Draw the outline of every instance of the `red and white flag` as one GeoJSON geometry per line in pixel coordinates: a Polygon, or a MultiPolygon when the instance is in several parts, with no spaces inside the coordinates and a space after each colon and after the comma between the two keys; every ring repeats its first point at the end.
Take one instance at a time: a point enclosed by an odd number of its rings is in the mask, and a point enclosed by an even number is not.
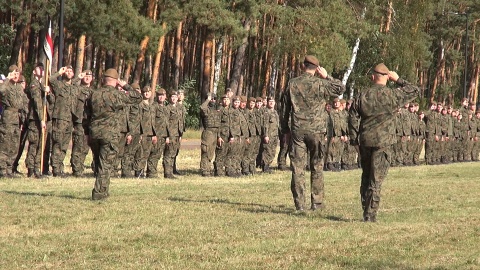
{"type": "Polygon", "coordinates": [[[51,33],[51,21],[49,21],[49,27],[45,37],[44,48],[45,54],[51,64],[53,57],[53,43],[51,33]]]}

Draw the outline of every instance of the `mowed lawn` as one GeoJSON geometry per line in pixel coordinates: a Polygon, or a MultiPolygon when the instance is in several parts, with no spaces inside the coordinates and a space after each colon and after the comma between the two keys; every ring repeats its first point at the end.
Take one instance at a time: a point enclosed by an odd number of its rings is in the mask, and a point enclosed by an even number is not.
{"type": "Polygon", "coordinates": [[[45,180],[21,179],[0,179],[0,269],[480,269],[480,163],[464,163],[445,165],[392,168],[383,186],[381,208],[377,223],[363,223],[359,195],[360,170],[333,173],[325,172],[326,210],[300,213],[295,211],[290,191],[290,172],[278,172],[239,178],[202,178],[198,172],[199,150],[181,150],[178,167],[187,174],[175,180],[157,179],[111,179],[111,196],[107,201],[95,202],[90,200],[94,179],[89,169],[86,178],[50,178],[45,180]]]}

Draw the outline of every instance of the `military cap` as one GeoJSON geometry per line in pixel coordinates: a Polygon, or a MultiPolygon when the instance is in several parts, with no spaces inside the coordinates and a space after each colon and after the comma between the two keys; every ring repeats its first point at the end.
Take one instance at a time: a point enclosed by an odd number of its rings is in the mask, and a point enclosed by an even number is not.
{"type": "Polygon", "coordinates": [[[389,70],[384,63],[379,63],[381,64],[377,64],[374,69],[374,72],[382,75],[388,75],[389,71],[389,70]]]}
{"type": "Polygon", "coordinates": [[[275,101],[275,98],[273,96],[269,96],[268,98],[267,96],[267,101],[271,101],[271,100],[275,101]]]}
{"type": "Polygon", "coordinates": [[[476,112],[476,114],[479,114],[480,113],[480,109],[477,109],[476,112]]]}
{"type": "Polygon", "coordinates": [[[175,95],[178,96],[178,91],[173,90],[171,91],[170,91],[169,95],[170,93],[170,97],[171,96],[175,95]]]}
{"type": "Polygon", "coordinates": [[[256,102],[263,102],[263,98],[261,97],[257,97],[256,100],[256,102]]]}
{"type": "Polygon", "coordinates": [[[222,99],[229,99],[228,95],[224,94],[222,97],[222,99]]]}
{"type": "Polygon", "coordinates": [[[415,104],[413,103],[411,103],[410,102],[409,107],[415,107],[415,104]]]}
{"type": "Polygon", "coordinates": [[[446,108],[449,109],[453,109],[453,107],[451,105],[447,105],[446,108]]]}
{"type": "Polygon", "coordinates": [[[39,62],[37,62],[34,68],[40,67],[40,68],[44,69],[44,67],[43,63],[39,62]]]}
{"type": "Polygon", "coordinates": [[[437,102],[433,101],[432,102],[431,100],[430,105],[437,105],[437,102]]]}
{"type": "Polygon", "coordinates": [[[256,101],[255,97],[249,97],[248,100],[248,102],[253,102],[251,101],[255,102],[256,102],[256,101]]]}
{"type": "Polygon", "coordinates": [[[226,88],[225,93],[229,92],[233,92],[231,88],[226,88]]]}
{"type": "Polygon", "coordinates": [[[340,99],[340,103],[345,104],[346,104],[347,101],[344,99],[340,99]]]}
{"type": "Polygon", "coordinates": [[[86,70],[82,73],[85,73],[85,75],[93,75],[92,71],[90,70],[86,70]]]}
{"type": "Polygon", "coordinates": [[[419,110],[418,115],[424,114],[424,111],[420,111],[419,110]]]}
{"type": "Polygon", "coordinates": [[[143,93],[148,92],[152,91],[151,90],[150,86],[144,86],[141,91],[143,93]]]}
{"type": "Polygon", "coordinates": [[[347,103],[351,104],[355,101],[353,99],[349,99],[347,102],[347,103]]]}
{"type": "Polygon", "coordinates": [[[241,101],[241,100],[239,96],[236,96],[232,98],[232,101],[241,101]]]}
{"type": "Polygon", "coordinates": [[[247,102],[247,97],[245,96],[240,96],[241,103],[242,102],[247,102]]]}
{"type": "Polygon", "coordinates": [[[73,71],[73,66],[72,65],[68,65],[67,64],[66,69],[72,69],[73,71]]]}
{"type": "Polygon", "coordinates": [[[21,76],[20,74],[18,82],[21,82],[19,83],[24,82],[25,82],[25,78],[22,74],[21,76]]]}
{"type": "Polygon", "coordinates": [[[19,69],[17,65],[11,65],[9,68],[9,72],[19,71],[19,69]]]}
{"type": "Polygon", "coordinates": [[[470,101],[469,104],[471,106],[476,105],[476,103],[472,101],[470,101]]]}
{"type": "Polygon", "coordinates": [[[306,55],[304,61],[304,63],[308,63],[312,64],[316,66],[319,66],[319,62],[317,58],[315,56],[311,55],[306,55]]]}
{"type": "Polygon", "coordinates": [[[215,93],[211,93],[210,96],[211,99],[216,100],[217,96],[215,93]]]}
{"type": "Polygon", "coordinates": [[[184,94],[185,92],[185,90],[183,88],[179,88],[181,89],[178,89],[177,93],[178,91],[178,94],[184,94]]]}
{"type": "Polygon", "coordinates": [[[114,79],[118,79],[119,76],[117,71],[115,69],[111,68],[109,69],[107,69],[104,74],[104,77],[109,77],[114,79]]]}
{"type": "Polygon", "coordinates": [[[166,95],[166,90],[165,89],[160,87],[160,88],[157,89],[156,92],[157,95],[166,95]]]}
{"type": "Polygon", "coordinates": [[[140,89],[140,87],[139,83],[135,82],[131,84],[131,87],[136,90],[139,89],[140,89]]]}
{"type": "Polygon", "coordinates": [[[333,103],[339,102],[340,101],[339,98],[334,98],[333,101],[333,103]]]}

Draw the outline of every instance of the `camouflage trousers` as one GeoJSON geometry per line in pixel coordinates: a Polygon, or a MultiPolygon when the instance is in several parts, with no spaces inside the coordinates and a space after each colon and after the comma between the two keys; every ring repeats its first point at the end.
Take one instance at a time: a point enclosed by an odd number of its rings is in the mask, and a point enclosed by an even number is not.
{"type": "Polygon", "coordinates": [[[154,145],[152,141],[152,136],[143,136],[142,134],[142,138],[140,142],[141,151],[138,151],[139,155],[135,157],[133,164],[133,167],[134,171],[138,172],[145,171],[146,169],[148,157],[149,157],[152,151],[152,149],[154,145]]]}
{"type": "Polygon", "coordinates": [[[277,159],[277,163],[279,168],[287,168],[286,161],[287,156],[290,148],[290,140],[288,134],[280,133],[279,141],[280,147],[280,148],[277,159]]]}
{"type": "Polygon", "coordinates": [[[413,151],[412,161],[414,165],[419,165],[420,163],[420,156],[421,152],[424,147],[424,142],[423,137],[419,136],[416,136],[414,142],[415,147],[413,151]]]}
{"type": "Polygon", "coordinates": [[[94,159],[96,175],[96,179],[92,193],[92,199],[102,199],[108,197],[109,195],[110,175],[113,170],[114,163],[118,154],[118,147],[119,135],[112,134],[112,137],[108,139],[91,139],[91,147],[94,159]]]}
{"type": "Polygon", "coordinates": [[[270,137],[268,143],[265,143],[265,141],[262,142],[263,148],[262,157],[262,161],[263,165],[271,165],[275,157],[276,153],[277,146],[279,141],[279,137],[270,137]]]}
{"type": "MultiPolygon", "coordinates": [[[[141,146],[140,142],[141,140],[141,136],[142,135],[138,134],[136,135],[132,135],[132,140],[130,144],[128,144],[124,145],[123,150],[123,155],[121,159],[121,173],[122,177],[131,178],[134,176],[133,172],[134,168],[133,166],[135,158],[140,156],[141,154],[141,146]]],[[[116,164],[116,165],[118,169],[118,164],[116,164]]],[[[120,158],[116,161],[120,160],[120,158]]]]}
{"type": "Polygon", "coordinates": [[[19,125],[11,125],[2,123],[0,126],[0,175],[7,173],[12,173],[13,159],[16,155],[18,150],[18,146],[20,142],[20,133],[21,131],[19,125]]]}
{"type": "Polygon", "coordinates": [[[212,169],[212,163],[214,160],[216,145],[217,134],[218,128],[208,128],[203,130],[201,137],[201,151],[200,168],[202,175],[207,176],[212,175],[213,170],[212,169]]]}
{"type": "Polygon", "coordinates": [[[52,149],[52,121],[47,121],[46,125],[45,142],[44,152],[43,159],[43,164],[42,173],[45,174],[49,172],[50,166],[50,161],[52,149]]]}
{"type": "Polygon", "coordinates": [[[290,157],[292,168],[291,190],[295,206],[298,209],[304,209],[305,205],[305,192],[306,188],[305,179],[305,169],[307,150],[310,158],[309,165],[311,173],[310,179],[311,185],[311,204],[319,204],[323,203],[324,197],[324,190],[323,167],[326,144],[325,138],[325,134],[296,131],[292,132],[291,139],[292,144],[291,146],[290,157]]]}
{"type": "Polygon", "coordinates": [[[174,162],[180,147],[180,137],[171,137],[168,144],[166,144],[163,161],[164,173],[165,176],[168,176],[173,175],[174,167],[174,162]]]}
{"type": "Polygon", "coordinates": [[[344,144],[344,151],[342,155],[342,161],[341,161],[343,169],[351,169],[358,168],[357,157],[357,151],[355,147],[348,142],[347,142],[345,143],[344,144]]]}
{"type": "Polygon", "coordinates": [[[51,163],[54,173],[64,172],[64,165],[63,163],[70,143],[72,132],[72,122],[58,119],[53,119],[52,126],[52,146],[51,163]]]}
{"type": "Polygon", "coordinates": [[[115,160],[113,169],[114,174],[118,174],[117,173],[120,168],[121,162],[123,160],[126,146],[127,146],[127,133],[125,132],[121,132],[119,137],[118,138],[117,146],[118,150],[118,155],[115,160]]]}
{"type": "Polygon", "coordinates": [[[90,148],[88,145],[87,137],[85,134],[84,129],[81,123],[75,123],[73,132],[72,133],[72,144],[71,159],[70,161],[71,165],[73,174],[82,174],[85,168],[84,163],[87,155],[90,148]]]}
{"type": "Polygon", "coordinates": [[[256,160],[260,143],[260,136],[252,136],[248,138],[249,142],[244,141],[244,144],[243,159],[241,163],[242,169],[242,173],[245,174],[255,174],[256,170],[256,160]]]}
{"type": "Polygon", "coordinates": [[[221,146],[217,146],[216,151],[215,166],[216,164],[216,174],[219,176],[224,176],[225,173],[229,176],[237,175],[241,173],[241,161],[243,154],[244,149],[243,142],[239,137],[234,137],[232,141],[227,138],[222,138],[224,141],[221,146]]]}
{"type": "Polygon", "coordinates": [[[25,162],[26,167],[30,170],[36,170],[40,172],[41,161],[42,151],[41,147],[42,147],[41,143],[42,139],[42,131],[40,122],[32,120],[30,120],[28,127],[28,137],[27,135],[28,143],[27,153],[26,157],[25,162]]]}
{"type": "Polygon", "coordinates": [[[360,191],[363,214],[364,218],[370,218],[375,219],[379,208],[381,195],[381,190],[382,184],[386,177],[390,166],[391,150],[390,146],[381,148],[379,147],[369,147],[360,145],[361,162],[362,170],[360,191]]]}
{"type": "Polygon", "coordinates": [[[147,176],[150,177],[157,177],[158,175],[158,163],[164,154],[166,146],[166,138],[164,137],[158,137],[158,140],[156,144],[152,146],[152,148],[147,160],[147,176]]]}
{"type": "Polygon", "coordinates": [[[478,140],[474,141],[473,145],[472,154],[472,161],[477,161],[479,160],[480,146],[480,140],[476,139],[478,140]]]}
{"type": "Polygon", "coordinates": [[[343,153],[344,143],[339,136],[333,136],[335,137],[331,137],[328,141],[327,160],[328,163],[340,163],[341,161],[342,155],[343,153]]]}
{"type": "Polygon", "coordinates": [[[28,140],[28,136],[30,119],[26,121],[22,123],[24,124],[21,127],[20,137],[17,152],[16,150],[16,155],[15,159],[13,163],[13,171],[17,170],[19,163],[24,151],[26,143],[28,140]]]}

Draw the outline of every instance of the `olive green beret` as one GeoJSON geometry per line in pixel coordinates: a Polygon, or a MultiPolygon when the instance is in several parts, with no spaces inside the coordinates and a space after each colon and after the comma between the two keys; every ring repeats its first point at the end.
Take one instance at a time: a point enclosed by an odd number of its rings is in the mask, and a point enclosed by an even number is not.
{"type": "Polygon", "coordinates": [[[117,71],[115,69],[111,68],[109,69],[107,69],[104,74],[104,77],[109,77],[114,79],[118,79],[119,76],[117,71]]]}
{"type": "Polygon", "coordinates": [[[315,56],[311,55],[307,55],[306,57],[305,55],[304,63],[308,63],[312,64],[316,66],[319,66],[319,62],[317,58],[315,56]]]}
{"type": "Polygon", "coordinates": [[[388,75],[389,71],[389,70],[385,65],[384,63],[379,63],[381,64],[377,64],[374,69],[375,72],[382,75],[388,75]]]}

